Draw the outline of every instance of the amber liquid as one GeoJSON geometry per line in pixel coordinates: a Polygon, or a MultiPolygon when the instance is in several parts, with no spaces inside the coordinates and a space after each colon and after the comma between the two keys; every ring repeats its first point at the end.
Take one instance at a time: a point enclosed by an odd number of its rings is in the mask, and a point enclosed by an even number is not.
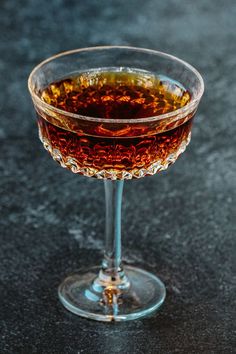
{"type": "Polygon", "coordinates": [[[150,122],[148,118],[177,110],[187,104],[191,98],[189,92],[180,84],[164,76],[155,76],[142,72],[116,71],[93,71],[76,75],[51,84],[41,92],[41,98],[47,103],[64,111],[82,115],[81,119],[69,117],[58,112],[39,113],[38,120],[41,140],[52,155],[62,166],[70,169],[74,172],[96,177],[118,179],[124,178],[141,177],[147,174],[153,174],[165,168],[176,159],[188,143],[191,129],[192,115],[178,120],[150,122]],[[103,121],[87,120],[83,116],[99,118],[103,118],[103,121]],[[112,122],[108,119],[115,119],[117,123],[112,122]],[[138,118],[142,121],[132,121],[138,118]]]}

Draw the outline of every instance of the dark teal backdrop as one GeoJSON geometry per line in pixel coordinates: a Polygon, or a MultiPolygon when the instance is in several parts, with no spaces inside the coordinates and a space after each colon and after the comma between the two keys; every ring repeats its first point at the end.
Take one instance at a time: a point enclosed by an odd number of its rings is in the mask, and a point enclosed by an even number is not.
{"type": "Polygon", "coordinates": [[[0,309],[1,329],[0,353],[45,354],[105,354],[110,353],[133,354],[202,354],[235,353],[235,289],[236,176],[235,149],[236,141],[236,2],[232,0],[187,0],[73,1],[51,0],[46,1],[0,0],[0,197],[0,287],[0,309]],[[191,144],[175,165],[160,175],[126,183],[123,207],[123,241],[125,245],[125,259],[159,275],[167,286],[167,299],[160,311],[149,319],[114,325],[92,322],[72,315],[59,304],[56,294],[58,285],[65,275],[84,264],[90,266],[100,261],[103,245],[104,207],[102,182],[75,175],[57,166],[43,149],[38,139],[32,104],[27,89],[27,77],[34,66],[43,59],[64,50],[104,44],[109,45],[119,44],[152,48],[173,54],[193,64],[205,78],[206,89],[195,120],[191,144]]]}

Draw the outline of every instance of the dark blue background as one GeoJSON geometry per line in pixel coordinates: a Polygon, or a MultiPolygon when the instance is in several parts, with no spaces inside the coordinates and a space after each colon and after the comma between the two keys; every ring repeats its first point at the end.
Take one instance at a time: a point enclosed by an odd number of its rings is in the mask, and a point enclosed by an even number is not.
{"type": "Polygon", "coordinates": [[[71,1],[50,0],[46,1],[1,0],[0,5],[0,93],[0,120],[1,164],[0,193],[1,197],[0,242],[0,278],[1,282],[0,299],[1,334],[0,353],[45,354],[96,354],[119,353],[123,354],[222,353],[235,353],[236,342],[235,321],[235,293],[236,215],[235,211],[236,183],[235,145],[236,141],[235,107],[236,103],[236,2],[232,0],[190,0],[71,1]],[[160,311],[150,318],[122,324],[103,324],[79,318],[66,311],[57,301],[57,286],[63,277],[77,268],[98,264],[102,256],[104,219],[103,182],[75,175],[58,167],[43,149],[38,140],[33,108],[27,89],[27,77],[34,66],[43,59],[58,52],[70,49],[105,44],[109,45],[118,44],[146,47],[171,53],[193,64],[204,75],[206,90],[195,121],[192,142],[182,157],[167,171],[154,177],[126,183],[123,213],[123,232],[124,256],[127,263],[139,265],[158,274],[167,286],[167,299],[160,311]]]}

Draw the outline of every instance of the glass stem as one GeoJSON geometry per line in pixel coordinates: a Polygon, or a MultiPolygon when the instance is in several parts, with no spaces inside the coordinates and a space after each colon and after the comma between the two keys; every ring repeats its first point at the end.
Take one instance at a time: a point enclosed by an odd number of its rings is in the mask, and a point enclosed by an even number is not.
{"type": "Polygon", "coordinates": [[[102,269],[99,276],[100,280],[101,280],[114,285],[128,285],[128,281],[124,274],[121,261],[121,211],[122,201],[123,187],[124,181],[120,180],[118,181],[106,180],[104,181],[105,187],[106,213],[105,238],[105,249],[104,256],[102,264],[102,269]]]}

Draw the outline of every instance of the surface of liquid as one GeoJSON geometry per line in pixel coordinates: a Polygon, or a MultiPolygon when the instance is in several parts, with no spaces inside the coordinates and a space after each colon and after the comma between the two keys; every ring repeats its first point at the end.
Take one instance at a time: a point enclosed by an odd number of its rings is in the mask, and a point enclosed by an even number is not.
{"type": "Polygon", "coordinates": [[[49,115],[39,114],[38,120],[41,140],[52,155],[54,159],[60,162],[62,166],[70,169],[74,172],[99,178],[123,179],[124,178],[141,177],[147,174],[153,174],[165,168],[176,160],[178,156],[185,148],[190,138],[192,115],[167,124],[167,120],[161,121],[157,124],[144,119],[140,123],[133,119],[152,117],[174,111],[186,105],[191,99],[189,92],[180,84],[164,76],[156,76],[142,72],[118,71],[92,71],[71,77],[52,83],[41,92],[41,98],[47,103],[64,111],[73,113],[88,117],[103,118],[105,121],[91,121],[77,118],[73,119],[62,113],[53,118],[49,115]],[[117,119],[117,124],[109,121],[109,119],[117,119]],[[129,121],[122,124],[122,120],[131,120],[129,121]]]}

